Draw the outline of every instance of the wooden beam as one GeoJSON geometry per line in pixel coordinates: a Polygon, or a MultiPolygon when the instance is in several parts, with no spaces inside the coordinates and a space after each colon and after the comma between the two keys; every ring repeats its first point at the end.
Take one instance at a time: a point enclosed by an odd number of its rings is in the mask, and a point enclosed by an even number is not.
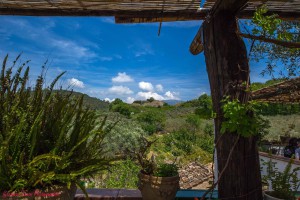
{"type": "MultiPolygon", "coordinates": [[[[133,18],[161,18],[161,10],[143,10],[139,11],[131,10],[104,10],[76,9],[74,10],[72,9],[23,9],[3,8],[3,6],[0,10],[0,15],[13,15],[36,16],[113,16],[133,18]]],[[[178,11],[164,11],[164,18],[172,18],[177,19],[175,18],[190,20],[198,20],[205,15],[199,12],[188,10],[180,10],[178,11]]]]}
{"type": "Polygon", "coordinates": [[[153,17],[155,16],[150,17],[136,16],[137,17],[123,16],[116,16],[115,19],[115,23],[119,24],[130,23],[148,23],[165,22],[183,21],[200,20],[204,20],[207,14],[207,12],[200,12],[195,15],[191,14],[191,15],[180,14],[172,16],[165,16],[166,13],[164,11],[164,16],[160,17],[153,17]]]}
{"type": "Polygon", "coordinates": [[[201,38],[203,34],[204,52],[206,64],[210,85],[214,113],[216,113],[215,123],[215,137],[217,160],[217,169],[219,173],[224,172],[218,183],[218,193],[220,199],[250,200],[262,200],[262,190],[259,159],[257,145],[257,137],[241,137],[239,131],[235,132],[227,131],[221,135],[221,130],[222,124],[225,120],[222,108],[222,100],[227,96],[231,99],[237,99],[242,103],[247,103],[249,99],[249,94],[246,89],[249,89],[250,77],[249,63],[248,61],[246,47],[241,37],[236,33],[238,29],[237,19],[237,14],[246,4],[248,0],[218,0],[212,9],[208,17],[203,24],[203,32],[200,28],[196,41],[202,42],[201,38]]]}
{"type": "Polygon", "coordinates": [[[204,43],[203,38],[203,24],[202,24],[197,33],[190,46],[190,51],[193,55],[197,55],[203,51],[204,50],[203,43],[204,43]]]}
{"type": "Polygon", "coordinates": [[[217,0],[212,8],[212,13],[210,14],[214,15],[214,13],[225,11],[228,12],[235,14],[236,14],[241,10],[247,6],[246,3],[250,0],[217,0]]]}
{"type": "MultiPolygon", "coordinates": [[[[137,23],[156,22],[160,22],[156,20],[161,17],[161,10],[143,10],[139,11],[131,10],[109,10],[75,9],[71,9],[61,8],[57,7],[57,4],[52,3],[52,8],[46,9],[38,9],[18,8],[0,7],[0,15],[12,15],[35,16],[116,16],[117,23],[137,23]]],[[[204,20],[206,16],[209,11],[208,9],[198,10],[199,11],[191,10],[184,10],[164,11],[163,19],[167,22],[168,21],[176,21],[199,20],[204,20]]],[[[285,20],[300,20],[300,12],[289,12],[275,11],[274,13],[279,15],[279,17],[285,20]]],[[[252,11],[246,10],[248,11],[242,11],[237,14],[237,18],[243,18],[248,19],[253,17],[254,10],[252,11]]]]}

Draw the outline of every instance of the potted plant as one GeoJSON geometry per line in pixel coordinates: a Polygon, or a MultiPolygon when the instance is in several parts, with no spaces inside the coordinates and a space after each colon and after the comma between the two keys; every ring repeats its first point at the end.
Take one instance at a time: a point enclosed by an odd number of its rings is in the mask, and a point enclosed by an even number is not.
{"type": "Polygon", "coordinates": [[[277,167],[274,167],[276,163],[271,160],[267,162],[262,163],[263,166],[266,166],[267,171],[267,175],[263,176],[263,180],[267,182],[269,185],[269,191],[265,191],[264,194],[264,199],[267,200],[295,200],[296,191],[297,191],[300,185],[300,180],[297,176],[297,173],[300,169],[300,167],[294,168],[292,171],[292,164],[294,160],[292,159],[291,158],[289,162],[283,171],[279,171],[277,167]]]}
{"type": "Polygon", "coordinates": [[[20,56],[13,62],[12,67],[7,68],[7,62],[8,56],[6,56],[3,63],[0,75],[0,198],[19,199],[38,199],[42,198],[57,199],[72,199],[76,191],[76,186],[80,187],[85,192],[84,187],[80,183],[80,179],[84,177],[88,177],[106,168],[110,165],[111,159],[107,158],[103,152],[104,147],[103,140],[107,132],[116,124],[105,124],[105,116],[101,121],[95,111],[84,107],[83,102],[83,97],[79,98],[73,98],[71,94],[61,90],[54,91],[54,87],[59,79],[64,73],[60,74],[51,84],[48,88],[44,88],[44,71],[37,79],[34,87],[29,87],[29,67],[27,67],[28,61],[15,70],[14,69],[20,56]]]}
{"type": "Polygon", "coordinates": [[[171,163],[156,163],[155,159],[153,155],[149,158],[148,151],[149,147],[156,141],[149,141],[145,138],[143,136],[141,141],[143,145],[141,145],[139,151],[134,153],[135,156],[139,163],[142,168],[138,175],[139,180],[138,183],[138,187],[141,192],[143,200],[172,200],[174,199],[179,188],[179,180],[180,180],[178,172],[178,168],[175,162],[171,163]]]}

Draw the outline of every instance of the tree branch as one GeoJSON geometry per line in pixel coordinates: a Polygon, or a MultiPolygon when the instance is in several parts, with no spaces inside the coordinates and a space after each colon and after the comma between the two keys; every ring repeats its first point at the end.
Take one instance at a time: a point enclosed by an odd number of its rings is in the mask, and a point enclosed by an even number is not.
{"type": "Polygon", "coordinates": [[[282,47],[291,48],[300,48],[300,42],[290,42],[278,40],[264,37],[265,36],[257,36],[249,34],[242,33],[238,33],[238,35],[240,35],[242,37],[251,39],[258,40],[265,42],[271,43],[282,46],[282,47]]]}

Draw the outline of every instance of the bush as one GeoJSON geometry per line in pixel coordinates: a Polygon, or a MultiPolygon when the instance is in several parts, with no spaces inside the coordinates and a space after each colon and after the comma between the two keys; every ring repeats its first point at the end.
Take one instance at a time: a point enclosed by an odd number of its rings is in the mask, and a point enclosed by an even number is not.
{"type": "Polygon", "coordinates": [[[126,188],[133,189],[137,188],[138,177],[137,176],[140,170],[139,166],[134,162],[130,160],[126,160],[119,162],[112,166],[107,173],[103,174],[104,179],[102,181],[101,179],[101,184],[97,184],[102,188],[126,188]]]}
{"type": "MultiPolygon", "coordinates": [[[[196,136],[195,135],[190,133],[186,130],[184,129],[182,129],[169,134],[163,138],[163,141],[165,145],[166,151],[170,151],[175,148],[182,151],[186,154],[188,154],[192,153],[193,149],[193,146],[196,140],[196,136]]],[[[178,156],[177,153],[178,155],[177,151],[173,151],[176,155],[173,156],[178,156]]]]}
{"type": "Polygon", "coordinates": [[[133,113],[138,113],[139,111],[139,110],[133,107],[128,104],[123,102],[122,100],[117,98],[117,99],[112,102],[109,107],[110,109],[110,111],[117,112],[129,118],[130,118],[133,113]]]}
{"type": "Polygon", "coordinates": [[[141,145],[140,140],[139,138],[144,135],[145,135],[145,133],[141,126],[136,122],[131,119],[128,119],[124,117],[120,119],[118,123],[110,133],[108,133],[105,139],[105,143],[107,144],[107,148],[106,150],[111,157],[112,155],[112,157],[116,155],[127,156],[128,154],[128,150],[136,149],[137,148],[141,145]]]}
{"type": "Polygon", "coordinates": [[[165,125],[165,121],[166,121],[164,113],[156,110],[149,110],[138,114],[137,119],[141,124],[143,129],[150,135],[159,131],[162,131],[165,125]]]}

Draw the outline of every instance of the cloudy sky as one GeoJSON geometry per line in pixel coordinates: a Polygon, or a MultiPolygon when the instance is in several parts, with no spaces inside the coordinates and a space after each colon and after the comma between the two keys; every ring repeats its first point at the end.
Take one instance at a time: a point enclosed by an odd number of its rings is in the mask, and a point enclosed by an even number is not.
{"type": "MultiPolygon", "coordinates": [[[[157,35],[159,24],[114,24],[114,18],[78,17],[26,17],[0,16],[0,55],[1,63],[7,52],[11,62],[20,53],[22,53],[21,61],[30,60],[31,76],[33,80],[41,71],[41,67],[47,60],[47,82],[63,71],[68,71],[59,84],[94,97],[109,100],[120,98],[129,103],[135,100],[141,100],[153,97],[159,100],[188,100],[196,98],[202,94],[210,92],[203,54],[194,57],[189,51],[189,47],[202,21],[163,23],[160,36],[157,35]]],[[[251,77],[252,81],[264,82],[268,78],[259,76],[262,66],[251,62],[251,77]]]]}

